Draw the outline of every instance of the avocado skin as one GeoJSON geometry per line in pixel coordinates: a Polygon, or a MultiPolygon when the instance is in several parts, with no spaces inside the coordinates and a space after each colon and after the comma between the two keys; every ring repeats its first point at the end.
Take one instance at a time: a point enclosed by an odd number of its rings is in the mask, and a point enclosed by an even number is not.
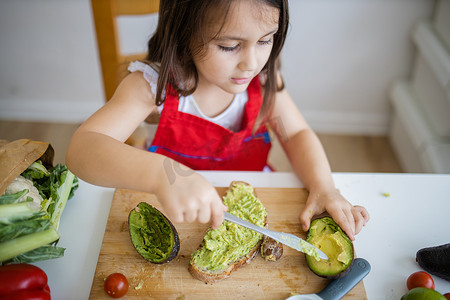
{"type": "Polygon", "coordinates": [[[351,269],[353,265],[353,259],[352,261],[348,267],[343,271],[335,275],[331,276],[327,275],[323,275],[318,272],[310,267],[308,266],[312,272],[316,274],[318,276],[322,278],[328,279],[331,280],[337,279],[342,277],[346,275],[351,269]]]}
{"type": "Polygon", "coordinates": [[[164,214],[154,207],[145,202],[141,202],[137,205],[138,206],[131,211],[130,212],[128,218],[129,229],[130,237],[132,241],[133,246],[137,251],[141,257],[142,257],[148,261],[155,264],[162,264],[167,263],[174,259],[178,254],[180,249],[180,241],[178,233],[176,229],[172,223],[164,214]],[[148,207],[150,207],[158,214],[166,220],[170,227],[174,236],[174,244],[170,254],[169,254],[167,258],[161,261],[153,261],[148,259],[141,253],[138,250],[133,242],[133,239],[131,233],[131,224],[130,219],[132,214],[135,210],[137,208],[141,206],[148,207]]]}
{"type": "Polygon", "coordinates": [[[444,279],[450,282],[450,243],[447,244],[420,249],[416,254],[416,260],[421,267],[428,272],[444,279]]]}
{"type": "Polygon", "coordinates": [[[446,300],[446,298],[438,292],[432,289],[421,287],[417,287],[412,289],[402,296],[401,300],[421,300],[425,299],[430,300],[446,300]]]}

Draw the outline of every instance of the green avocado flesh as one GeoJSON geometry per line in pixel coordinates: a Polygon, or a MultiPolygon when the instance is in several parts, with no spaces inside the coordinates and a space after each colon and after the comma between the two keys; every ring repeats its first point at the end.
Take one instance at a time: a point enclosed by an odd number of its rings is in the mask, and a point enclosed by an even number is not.
{"type": "Polygon", "coordinates": [[[312,222],[307,237],[307,241],[321,250],[328,256],[329,260],[318,259],[317,257],[306,255],[307,264],[313,272],[320,276],[329,277],[335,276],[346,270],[351,264],[353,260],[353,246],[351,241],[338,225],[337,225],[331,217],[324,217],[313,221],[312,222]]]}
{"type": "MultiPolygon", "coordinates": [[[[220,227],[216,229],[209,229],[206,233],[200,248],[193,253],[190,262],[200,268],[206,269],[210,271],[222,270],[234,262],[247,255],[259,243],[262,238],[262,234],[227,221],[224,221],[220,227]]],[[[260,201],[254,194],[253,188],[249,185],[237,183],[236,182],[223,198],[225,204],[228,208],[228,212],[247,221],[264,228],[267,213],[263,205],[260,201]]]]}
{"type": "Polygon", "coordinates": [[[160,263],[167,262],[174,258],[177,255],[179,247],[178,242],[178,235],[175,229],[168,219],[158,210],[147,203],[140,202],[137,207],[130,212],[129,217],[129,229],[132,242],[139,254],[147,260],[154,263],[160,263]]]}

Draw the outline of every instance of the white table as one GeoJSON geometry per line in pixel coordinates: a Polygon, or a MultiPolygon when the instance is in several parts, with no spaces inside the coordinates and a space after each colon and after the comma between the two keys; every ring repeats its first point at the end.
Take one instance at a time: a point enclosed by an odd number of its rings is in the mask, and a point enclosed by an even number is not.
{"type": "MultiPolygon", "coordinates": [[[[450,175],[416,174],[333,173],[337,188],[351,203],[365,206],[371,215],[371,220],[356,238],[355,245],[357,256],[365,258],[371,263],[372,269],[370,273],[364,280],[365,287],[369,299],[398,299],[407,292],[406,279],[412,273],[421,269],[415,261],[416,252],[421,248],[450,243],[449,215],[450,211],[450,175]],[[385,197],[386,192],[391,196],[385,197]]],[[[62,235],[60,245],[67,248],[65,256],[59,259],[36,263],[48,273],[53,299],[88,299],[114,190],[94,186],[80,181],[80,187],[74,198],[69,201],[61,221],[60,230],[62,235]]],[[[303,187],[293,174],[287,173],[233,172],[209,172],[199,172],[216,186],[228,186],[232,180],[243,180],[256,187],[303,187]]],[[[450,283],[433,275],[437,291],[443,293],[450,292],[450,283]]]]}

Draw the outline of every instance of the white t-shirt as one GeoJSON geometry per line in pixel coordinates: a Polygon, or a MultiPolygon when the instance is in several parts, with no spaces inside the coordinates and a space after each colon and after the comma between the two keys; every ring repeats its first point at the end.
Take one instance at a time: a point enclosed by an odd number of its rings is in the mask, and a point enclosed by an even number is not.
{"type": "MultiPolygon", "coordinates": [[[[192,95],[184,96],[180,96],[178,110],[185,113],[191,114],[217,124],[234,132],[238,132],[241,128],[242,120],[245,109],[245,105],[248,100],[247,90],[243,92],[235,95],[231,104],[227,107],[225,111],[214,117],[208,117],[201,111],[192,95]]],[[[143,73],[144,77],[149,84],[152,92],[156,96],[157,82],[159,74],[150,66],[141,62],[137,61],[130,63],[128,70],[131,72],[140,71],[143,73]]],[[[160,112],[161,114],[164,104],[158,107],[159,114],[160,112]]]]}

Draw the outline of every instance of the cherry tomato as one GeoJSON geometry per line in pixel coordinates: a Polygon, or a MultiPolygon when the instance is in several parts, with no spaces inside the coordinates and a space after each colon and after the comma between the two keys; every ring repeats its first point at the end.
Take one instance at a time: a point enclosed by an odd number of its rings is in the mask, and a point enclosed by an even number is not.
{"type": "Polygon", "coordinates": [[[109,275],[106,279],[104,283],[104,289],[107,294],[111,297],[114,298],[118,298],[122,297],[127,293],[129,285],[127,279],[123,274],[119,273],[114,273],[109,275]]]}
{"type": "Polygon", "coordinates": [[[447,293],[442,296],[446,297],[446,299],[450,300],[450,293],[447,293]]]}
{"type": "Polygon", "coordinates": [[[407,280],[407,286],[408,290],[410,290],[416,287],[423,287],[431,289],[434,289],[435,287],[434,281],[430,274],[426,272],[422,271],[417,271],[409,276],[407,280]]]}

